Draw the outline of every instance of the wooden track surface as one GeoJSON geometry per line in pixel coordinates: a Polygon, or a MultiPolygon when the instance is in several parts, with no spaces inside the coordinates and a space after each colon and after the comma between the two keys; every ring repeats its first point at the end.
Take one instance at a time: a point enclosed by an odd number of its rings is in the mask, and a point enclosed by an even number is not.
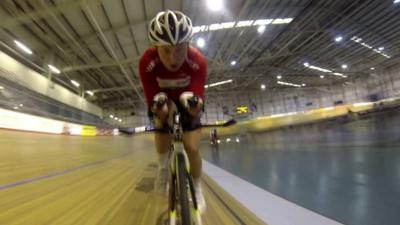
{"type": "MultiPolygon", "coordinates": [[[[151,136],[145,135],[130,137],[76,137],[26,133],[0,130],[0,225],[46,225],[53,224],[57,225],[82,224],[88,225],[95,224],[140,225],[165,224],[167,204],[166,198],[153,193],[153,185],[156,168],[155,159],[156,157],[151,136]]],[[[204,225],[229,224],[265,224],[225,192],[210,178],[203,176],[203,189],[207,204],[207,210],[203,217],[204,225]]]]}

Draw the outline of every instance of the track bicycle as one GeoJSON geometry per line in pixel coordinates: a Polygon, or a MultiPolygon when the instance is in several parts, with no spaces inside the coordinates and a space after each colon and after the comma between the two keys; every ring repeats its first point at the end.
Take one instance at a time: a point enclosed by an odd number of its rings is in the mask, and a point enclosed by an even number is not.
{"type": "MultiPolygon", "coordinates": [[[[190,163],[183,144],[183,132],[181,122],[181,117],[179,112],[174,112],[172,127],[168,128],[168,131],[172,137],[171,149],[169,159],[169,193],[168,197],[169,203],[169,207],[168,211],[169,215],[169,225],[202,225],[201,217],[198,205],[198,202],[195,196],[195,191],[192,177],[190,173],[190,163]]],[[[224,127],[232,125],[236,123],[233,119],[223,124],[218,125],[210,124],[202,124],[201,127],[224,127]]],[[[165,131],[165,129],[147,128],[145,132],[158,131],[165,131]]],[[[134,133],[134,130],[120,129],[120,132],[130,134],[134,133]]],[[[189,102],[190,106],[197,104],[196,102],[189,102]]]]}

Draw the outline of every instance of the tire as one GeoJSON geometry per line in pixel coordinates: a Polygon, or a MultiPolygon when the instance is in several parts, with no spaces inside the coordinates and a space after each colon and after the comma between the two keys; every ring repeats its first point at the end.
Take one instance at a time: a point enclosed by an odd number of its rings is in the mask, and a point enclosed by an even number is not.
{"type": "Polygon", "coordinates": [[[177,157],[177,165],[178,169],[177,174],[177,180],[179,196],[180,209],[181,225],[191,225],[190,211],[187,187],[187,174],[184,156],[182,154],[178,154],[177,157]]]}

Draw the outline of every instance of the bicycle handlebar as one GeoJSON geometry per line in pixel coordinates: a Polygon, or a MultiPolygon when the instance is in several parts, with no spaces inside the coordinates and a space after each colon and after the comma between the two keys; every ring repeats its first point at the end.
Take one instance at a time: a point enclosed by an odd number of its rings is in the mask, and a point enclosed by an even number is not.
{"type": "MultiPolygon", "coordinates": [[[[170,130],[166,129],[159,129],[150,127],[150,128],[145,129],[138,132],[135,132],[135,128],[118,128],[119,132],[122,133],[131,135],[136,133],[151,132],[159,131],[163,132],[167,132],[170,130]]],[[[201,127],[227,127],[236,124],[236,121],[233,119],[231,119],[226,122],[222,124],[201,124],[201,127]]]]}

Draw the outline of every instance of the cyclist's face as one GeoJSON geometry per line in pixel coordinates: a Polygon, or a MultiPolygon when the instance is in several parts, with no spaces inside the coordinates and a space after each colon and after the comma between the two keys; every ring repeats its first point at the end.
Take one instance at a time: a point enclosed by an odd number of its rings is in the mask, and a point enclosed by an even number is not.
{"type": "Polygon", "coordinates": [[[158,54],[161,60],[161,61],[168,70],[174,72],[180,69],[181,65],[182,66],[186,59],[189,45],[189,43],[183,43],[173,46],[161,46],[157,47],[158,54]]]}

